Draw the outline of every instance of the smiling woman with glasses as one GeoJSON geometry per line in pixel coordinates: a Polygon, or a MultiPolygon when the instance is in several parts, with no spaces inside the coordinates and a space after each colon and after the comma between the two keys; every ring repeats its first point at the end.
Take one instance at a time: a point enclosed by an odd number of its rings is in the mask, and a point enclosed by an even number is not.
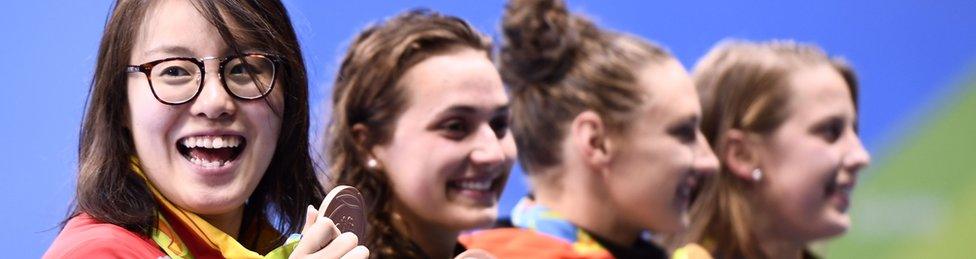
{"type": "Polygon", "coordinates": [[[80,139],[76,205],[44,258],[339,258],[363,258],[369,255],[353,233],[341,233],[329,218],[319,217],[313,205],[319,205],[326,196],[316,176],[309,153],[307,76],[299,45],[284,4],[275,0],[164,0],[156,1],[118,0],[114,7],[103,34],[80,139]]]}

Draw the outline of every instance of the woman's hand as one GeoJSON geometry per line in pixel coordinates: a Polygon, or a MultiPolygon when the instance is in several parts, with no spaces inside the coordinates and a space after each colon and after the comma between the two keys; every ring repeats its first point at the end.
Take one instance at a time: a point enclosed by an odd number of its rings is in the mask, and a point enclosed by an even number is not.
{"type": "Polygon", "coordinates": [[[302,237],[295,249],[289,257],[294,259],[303,258],[320,258],[363,259],[368,258],[369,252],[366,247],[357,245],[359,240],[356,235],[350,232],[340,234],[339,230],[335,225],[332,220],[326,217],[318,217],[318,212],[314,207],[310,205],[306,215],[306,222],[302,231],[302,237]]]}

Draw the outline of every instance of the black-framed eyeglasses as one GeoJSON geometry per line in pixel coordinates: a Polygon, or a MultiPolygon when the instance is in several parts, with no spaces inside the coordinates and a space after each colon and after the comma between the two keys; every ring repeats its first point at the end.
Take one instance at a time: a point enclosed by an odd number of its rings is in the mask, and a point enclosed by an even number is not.
{"type": "Polygon", "coordinates": [[[272,91],[282,59],[277,55],[254,53],[243,54],[220,58],[214,57],[193,58],[189,57],[174,57],[157,60],[138,65],[131,65],[126,68],[127,73],[144,72],[150,85],[151,91],[156,99],[164,104],[177,105],[189,102],[196,98],[202,90],[204,83],[205,68],[204,61],[219,60],[219,75],[220,81],[226,91],[232,96],[238,99],[253,100],[262,98],[272,91]]]}

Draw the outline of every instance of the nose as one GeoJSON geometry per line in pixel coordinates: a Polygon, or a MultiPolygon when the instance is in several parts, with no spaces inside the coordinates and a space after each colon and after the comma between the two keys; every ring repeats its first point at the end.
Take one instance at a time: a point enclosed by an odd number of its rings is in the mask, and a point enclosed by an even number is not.
{"type": "Polygon", "coordinates": [[[870,163],[871,157],[869,153],[865,148],[856,133],[853,133],[852,135],[850,148],[844,158],[843,165],[848,172],[855,173],[867,167],[870,163]]]}
{"type": "Polygon", "coordinates": [[[237,107],[234,99],[223,87],[219,77],[216,74],[220,72],[214,69],[207,71],[203,78],[204,82],[200,93],[192,103],[190,112],[196,116],[214,120],[225,119],[233,116],[236,112],[237,107]]]}
{"type": "Polygon", "coordinates": [[[712,175],[718,172],[719,168],[719,162],[715,154],[700,129],[697,134],[698,135],[697,139],[698,145],[696,145],[694,165],[694,170],[703,175],[712,175]]]}
{"type": "Polygon", "coordinates": [[[474,147],[469,156],[470,159],[473,164],[478,167],[488,167],[485,169],[494,169],[494,167],[503,166],[507,159],[502,141],[504,141],[504,138],[499,138],[494,131],[488,124],[483,124],[476,132],[473,140],[474,142],[474,147]]]}

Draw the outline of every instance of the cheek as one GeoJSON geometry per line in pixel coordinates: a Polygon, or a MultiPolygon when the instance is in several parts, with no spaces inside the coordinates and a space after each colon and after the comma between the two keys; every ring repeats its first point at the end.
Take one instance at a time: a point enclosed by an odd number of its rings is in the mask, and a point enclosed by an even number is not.
{"type": "Polygon", "coordinates": [[[664,140],[659,136],[644,139],[652,139],[657,141],[645,141],[638,143],[629,150],[623,150],[624,161],[620,161],[622,166],[618,170],[614,170],[618,177],[614,177],[612,182],[611,191],[617,193],[618,203],[622,210],[632,210],[631,214],[646,219],[660,217],[680,213],[673,204],[678,186],[690,167],[692,154],[690,149],[682,145],[664,140]],[[631,206],[634,204],[644,204],[641,206],[631,206]]]}
{"type": "Polygon", "coordinates": [[[823,215],[829,204],[825,196],[825,189],[828,183],[835,175],[839,159],[823,142],[812,137],[797,137],[795,141],[773,153],[773,165],[770,169],[769,190],[765,195],[772,206],[776,207],[785,221],[795,221],[802,218],[802,222],[797,222],[798,226],[809,225],[823,215]]]}
{"type": "Polygon", "coordinates": [[[412,205],[418,205],[425,204],[421,201],[430,200],[434,196],[432,188],[424,188],[428,183],[432,181],[428,176],[423,174],[423,170],[419,168],[413,169],[403,168],[399,168],[400,170],[387,169],[386,172],[392,188],[398,199],[407,204],[412,205]]]}
{"type": "Polygon", "coordinates": [[[441,147],[434,147],[438,140],[422,134],[405,141],[394,140],[393,144],[384,152],[386,155],[383,162],[392,186],[399,199],[409,204],[418,205],[430,204],[435,201],[443,200],[446,178],[444,174],[445,168],[453,160],[451,156],[452,149],[441,147]]]}
{"type": "Polygon", "coordinates": [[[276,86],[272,93],[264,99],[245,102],[243,103],[242,112],[244,112],[249,119],[249,121],[260,123],[259,127],[264,131],[275,137],[279,135],[280,130],[282,123],[282,115],[284,115],[284,107],[283,94],[280,85],[276,85],[276,86]]]}
{"type": "MultiPolygon", "coordinates": [[[[259,139],[260,143],[266,143],[261,148],[267,148],[267,143],[275,144],[280,133],[282,124],[282,118],[278,115],[282,110],[279,106],[272,110],[272,106],[269,106],[266,102],[258,100],[259,101],[251,101],[241,104],[239,112],[245,119],[247,125],[259,139]]],[[[268,152],[269,155],[275,151],[272,145],[271,150],[262,150],[259,152],[268,152]]]]}
{"type": "Polygon", "coordinates": [[[158,102],[148,90],[148,86],[130,85],[128,88],[127,116],[126,120],[136,146],[137,154],[144,162],[153,163],[157,163],[157,159],[156,155],[165,153],[171,147],[176,148],[168,140],[179,123],[179,119],[180,107],[166,105],[158,102]]]}
{"type": "Polygon", "coordinates": [[[645,191],[655,191],[661,193],[666,193],[671,196],[670,192],[676,187],[691,167],[692,150],[686,146],[666,140],[661,137],[651,138],[659,141],[645,141],[638,149],[639,156],[631,157],[634,161],[630,171],[637,172],[633,177],[635,185],[641,185],[645,191]]]}

